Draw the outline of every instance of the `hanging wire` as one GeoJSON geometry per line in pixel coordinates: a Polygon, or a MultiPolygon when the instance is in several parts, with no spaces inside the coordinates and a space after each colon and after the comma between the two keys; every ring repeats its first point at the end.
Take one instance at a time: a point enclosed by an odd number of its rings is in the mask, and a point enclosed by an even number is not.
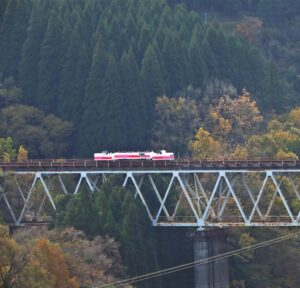
{"type": "Polygon", "coordinates": [[[99,286],[97,287],[100,288],[117,287],[121,287],[125,285],[132,284],[138,282],[165,275],[180,271],[191,268],[195,266],[204,264],[220,260],[240,254],[249,251],[254,250],[276,244],[286,240],[294,238],[300,235],[300,231],[295,233],[291,233],[287,235],[279,237],[252,245],[242,248],[238,249],[199,260],[176,266],[141,275],[126,279],[99,286]]]}

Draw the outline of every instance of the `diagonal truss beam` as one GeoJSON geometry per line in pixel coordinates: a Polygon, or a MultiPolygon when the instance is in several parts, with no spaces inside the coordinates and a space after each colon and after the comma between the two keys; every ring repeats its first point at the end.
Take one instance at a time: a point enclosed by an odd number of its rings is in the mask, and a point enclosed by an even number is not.
{"type": "Polygon", "coordinates": [[[168,219],[170,219],[170,216],[164,204],[163,205],[163,201],[157,188],[155,184],[151,175],[151,174],[148,175],[149,181],[150,183],[160,204],[161,205],[164,212],[168,219]]]}
{"type": "Polygon", "coordinates": [[[247,222],[247,218],[240,203],[239,204],[239,200],[235,193],[231,184],[226,175],[226,174],[225,172],[223,176],[228,186],[230,192],[234,199],[234,201],[235,201],[240,213],[241,213],[242,216],[244,221],[245,221],[245,223],[247,222]]]}
{"type": "Polygon", "coordinates": [[[267,172],[264,178],[262,186],[259,192],[258,196],[251,213],[249,218],[249,222],[251,222],[253,218],[255,211],[257,211],[257,208],[263,193],[265,187],[268,179],[270,175],[269,172],[267,172]]]}
{"type": "Polygon", "coordinates": [[[135,178],[134,177],[132,173],[129,173],[129,179],[130,177],[132,181],[139,196],[142,202],[146,209],[148,215],[152,222],[154,221],[153,217],[147,204],[145,200],[138,184],[137,183],[135,178]]]}
{"type": "Polygon", "coordinates": [[[292,222],[294,222],[294,218],[292,213],[285,198],[279,185],[278,184],[277,180],[276,179],[273,174],[272,172],[271,174],[271,179],[272,179],[274,184],[275,184],[276,189],[281,198],[286,209],[288,213],[290,218],[291,218],[292,222]]]}
{"type": "Polygon", "coordinates": [[[183,182],[179,173],[176,173],[175,176],[178,180],[183,191],[185,196],[188,201],[190,207],[193,213],[193,214],[197,220],[197,221],[199,220],[199,216],[195,208],[192,200],[183,182]]]}
{"type": "MultiPolygon", "coordinates": [[[[251,190],[246,182],[244,175],[244,173],[242,173],[242,180],[243,184],[245,187],[246,191],[248,194],[250,198],[252,203],[253,203],[254,206],[255,204],[255,199],[251,190]]],[[[257,212],[260,217],[263,217],[262,213],[257,205],[256,210],[257,212]]]]}
{"type": "Polygon", "coordinates": [[[164,197],[161,203],[161,206],[160,206],[156,216],[154,220],[154,223],[157,224],[158,220],[161,215],[161,213],[165,204],[167,197],[168,197],[171,190],[172,185],[175,178],[175,175],[173,174],[168,186],[168,187],[165,194],[164,193],[164,197]]]}
{"type": "Polygon", "coordinates": [[[59,171],[13,172],[16,185],[16,194],[19,200],[13,202],[23,203],[20,215],[16,215],[13,203],[8,196],[11,191],[1,191],[0,196],[1,203],[7,207],[11,219],[19,226],[23,220],[26,209],[31,209],[29,202],[39,182],[37,193],[44,193],[43,197],[38,197],[39,204],[37,213],[39,216],[46,200],[49,199],[52,209],[56,210],[55,202],[52,194],[55,188],[50,185],[49,176],[57,175],[59,182],[54,185],[60,185],[59,193],[69,194],[72,188],[68,186],[72,180],[64,182],[62,175],[78,175],[75,185],[72,183],[74,194],[80,193],[81,184],[85,181],[90,192],[101,192],[101,187],[96,185],[101,178],[104,182],[110,174],[126,175],[122,187],[133,188],[136,200],[142,202],[148,215],[154,226],[192,226],[196,227],[215,226],[300,226],[300,209],[291,205],[293,198],[300,202],[300,194],[294,182],[300,180],[294,177],[300,177],[300,169],[266,170],[253,171],[239,170],[164,170],[113,170],[93,171],[59,171]],[[246,173],[261,173],[263,181],[257,195],[254,194],[250,183],[245,180],[246,173]],[[29,191],[19,184],[18,175],[27,173],[34,176],[29,191]],[[154,181],[153,175],[171,175],[165,191],[161,191],[161,187],[154,181]],[[145,199],[146,192],[151,193],[157,199],[159,206],[156,211],[152,213],[145,199]],[[278,216],[272,215],[271,210],[276,196],[280,197],[283,205],[281,209],[283,214],[278,216]],[[274,184],[275,190],[272,198],[262,197],[268,180],[274,184]],[[291,190],[286,199],[282,185],[282,178],[278,178],[278,176],[286,177],[290,184],[291,190]],[[172,204],[172,214],[168,209],[167,200],[173,193],[173,185],[176,185],[176,201],[172,204]],[[202,174],[218,175],[216,177],[207,177],[208,181],[214,181],[204,189],[200,180],[202,174]],[[229,206],[228,201],[231,195],[237,208],[229,206]],[[269,208],[265,216],[259,208],[263,206],[269,208]],[[251,208],[249,217],[246,215],[244,205],[251,208]],[[147,185],[143,185],[144,181],[149,181],[151,189],[147,185]],[[229,207],[225,216],[223,216],[225,207],[229,207]],[[235,213],[236,208],[240,214],[238,218],[235,213]],[[179,216],[180,213],[192,216],[179,216]],[[206,191],[209,186],[212,191],[206,191]],[[185,200],[184,205],[179,205],[185,200]],[[129,181],[132,185],[128,185],[129,181]]]}
{"type": "MultiPolygon", "coordinates": [[[[228,202],[229,197],[231,193],[231,192],[227,184],[223,192],[220,192],[219,202],[221,206],[220,210],[219,210],[217,215],[218,219],[222,219],[221,218],[223,214],[225,209],[228,202]],[[221,201],[222,196],[226,193],[226,195],[223,202],[222,204],[221,201]],[[227,193],[225,192],[227,191],[227,193]]],[[[232,189],[236,181],[236,177],[233,176],[232,179],[229,180],[233,181],[231,183],[232,189]]]]}

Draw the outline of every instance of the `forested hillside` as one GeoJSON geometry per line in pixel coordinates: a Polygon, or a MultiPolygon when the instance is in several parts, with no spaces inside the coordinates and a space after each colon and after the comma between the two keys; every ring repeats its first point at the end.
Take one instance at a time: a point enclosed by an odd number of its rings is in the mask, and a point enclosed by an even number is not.
{"type": "MultiPolygon", "coordinates": [[[[23,162],[28,158],[50,158],[93,157],[93,152],[126,150],[137,151],[166,149],[175,153],[176,157],[245,159],[259,157],[296,159],[300,157],[300,71],[299,45],[300,41],[300,2],[296,0],[92,0],[0,0],[0,161],[18,160],[23,162]]],[[[90,287],[180,264],[193,260],[192,240],[185,229],[152,228],[143,208],[130,192],[119,188],[120,179],[113,177],[96,193],[90,195],[84,188],[78,195],[54,196],[58,211],[53,217],[51,231],[23,231],[10,238],[5,228],[0,226],[0,260],[8,267],[21,257],[32,260],[8,270],[0,268],[0,274],[6,277],[16,276],[16,287],[33,287],[32,280],[39,279],[41,287],[54,287],[57,279],[63,281],[60,287],[90,287]],[[49,259],[49,266],[43,264],[42,259],[49,259]],[[21,284],[25,278],[29,286],[21,284]],[[52,267],[61,267],[61,271],[52,267]]],[[[244,254],[230,260],[231,288],[299,287],[299,280],[296,276],[299,269],[299,241],[284,245],[285,254],[275,247],[261,252],[244,254]]],[[[229,248],[237,248],[286,233],[288,230],[236,230],[229,235],[229,248]]],[[[193,286],[193,270],[140,283],[136,287],[167,288],[193,286]]],[[[10,189],[11,195],[18,193],[0,174],[0,184],[10,189]]],[[[36,203],[30,208],[33,215],[39,209],[36,203]]],[[[293,204],[293,209],[299,209],[299,201],[293,204]]],[[[38,186],[34,195],[39,201],[38,186]]]]}
{"type": "MultiPolygon", "coordinates": [[[[1,4],[0,51],[0,70],[3,81],[8,77],[13,77],[17,87],[23,91],[19,100],[21,104],[29,105],[73,123],[74,129],[67,155],[90,156],[95,151],[104,150],[126,150],[149,149],[154,118],[153,111],[156,97],[165,94],[170,97],[174,97],[189,86],[203,91],[196,100],[200,106],[205,96],[205,89],[216,79],[230,83],[239,91],[243,88],[247,88],[263,110],[283,111],[288,88],[278,77],[275,66],[260,55],[258,49],[242,38],[224,30],[217,21],[203,22],[203,16],[180,5],[171,8],[165,0],[145,1],[128,0],[124,1],[54,1],[2,0],[1,4]]],[[[42,151],[39,156],[47,156],[42,151]]]]}

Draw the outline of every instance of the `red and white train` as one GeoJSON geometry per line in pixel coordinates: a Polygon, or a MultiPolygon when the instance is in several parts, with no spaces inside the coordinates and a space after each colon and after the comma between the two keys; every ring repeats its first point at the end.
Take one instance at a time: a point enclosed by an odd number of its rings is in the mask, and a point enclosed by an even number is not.
{"type": "Polygon", "coordinates": [[[166,152],[165,150],[161,150],[159,153],[151,151],[152,152],[120,152],[110,153],[108,152],[94,153],[94,160],[97,161],[102,161],[121,160],[133,160],[131,159],[138,160],[153,160],[157,161],[161,160],[174,160],[174,153],[170,152],[166,152]]]}

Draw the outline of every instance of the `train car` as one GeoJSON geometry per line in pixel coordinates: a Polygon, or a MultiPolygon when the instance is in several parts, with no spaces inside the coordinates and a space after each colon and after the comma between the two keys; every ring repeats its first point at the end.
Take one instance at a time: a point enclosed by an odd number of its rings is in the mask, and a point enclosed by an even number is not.
{"type": "Polygon", "coordinates": [[[166,150],[162,150],[158,152],[152,152],[154,151],[148,152],[120,152],[110,153],[105,151],[100,153],[94,153],[94,160],[97,161],[103,161],[124,160],[152,160],[156,161],[169,160],[174,160],[174,153],[172,152],[166,152],[166,150]]]}

